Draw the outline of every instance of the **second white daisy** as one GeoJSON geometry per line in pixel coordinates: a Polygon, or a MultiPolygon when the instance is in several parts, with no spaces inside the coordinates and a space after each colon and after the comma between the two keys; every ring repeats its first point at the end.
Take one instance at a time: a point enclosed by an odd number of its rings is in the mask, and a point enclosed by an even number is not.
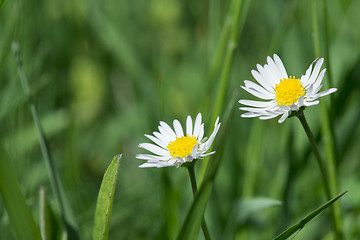
{"type": "Polygon", "coordinates": [[[204,138],[204,125],[202,122],[202,115],[199,113],[196,118],[194,125],[190,116],[187,117],[186,122],[186,130],[185,135],[179,120],[174,120],[173,123],[174,130],[165,122],[161,121],[159,127],[158,125],[159,132],[153,132],[153,135],[144,135],[156,144],[148,143],[143,143],[139,144],[139,147],[149,151],[156,155],[146,154],[137,154],[136,158],[148,161],[138,167],[142,168],[151,167],[164,167],[180,165],[187,162],[191,162],[195,159],[202,158],[215,153],[215,151],[208,153],[206,153],[210,148],[217,133],[220,127],[221,123],[219,123],[219,116],[216,120],[214,130],[208,139],[204,138]]]}
{"type": "Polygon", "coordinates": [[[278,122],[281,123],[290,115],[292,111],[298,111],[302,107],[317,105],[319,102],[318,98],[319,98],[337,91],[337,88],[331,88],[319,93],[318,93],[322,86],[322,82],[326,69],[320,70],[324,60],[323,58],[316,59],[314,69],[312,64],[310,65],[305,74],[299,79],[292,76],[288,77],[286,70],[280,58],[275,53],[272,58],[268,56],[267,59],[267,63],[263,67],[257,63],[257,70],[252,70],[251,72],[253,76],[260,85],[257,84],[248,80],[244,80],[245,86],[241,86],[242,88],[253,95],[266,101],[240,100],[239,103],[250,107],[241,107],[240,110],[248,111],[240,116],[248,118],[251,117],[259,117],[259,119],[270,119],[282,115],[278,122]]]}

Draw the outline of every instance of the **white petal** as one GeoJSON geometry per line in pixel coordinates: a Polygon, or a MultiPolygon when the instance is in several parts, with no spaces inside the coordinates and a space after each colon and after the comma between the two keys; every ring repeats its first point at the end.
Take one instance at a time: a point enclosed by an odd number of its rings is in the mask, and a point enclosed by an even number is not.
{"type": "Polygon", "coordinates": [[[221,123],[219,123],[219,118],[218,116],[215,124],[215,127],[212,133],[209,138],[205,143],[205,145],[204,149],[207,149],[204,151],[207,151],[210,147],[211,146],[214,139],[221,125],[221,123]]]}
{"type": "Polygon", "coordinates": [[[168,137],[164,137],[161,133],[157,132],[153,132],[153,135],[158,138],[162,143],[163,141],[163,143],[166,147],[170,142],[168,139],[168,137]]]}
{"type": "Polygon", "coordinates": [[[175,133],[168,124],[162,121],[160,121],[160,124],[164,130],[165,130],[167,134],[170,138],[171,139],[173,140],[176,139],[176,135],[175,133]]]}
{"type": "Polygon", "coordinates": [[[197,156],[196,155],[198,151],[198,146],[199,148],[198,144],[194,144],[196,145],[193,147],[191,155],[193,156],[197,156]]]}
{"type": "Polygon", "coordinates": [[[212,152],[204,154],[201,154],[200,157],[202,157],[202,158],[207,156],[212,155],[216,153],[216,151],[212,151],[212,152]]]}
{"type": "Polygon", "coordinates": [[[192,118],[189,116],[191,115],[189,115],[186,120],[186,134],[190,136],[192,135],[192,118]]]}
{"type": "Polygon", "coordinates": [[[267,96],[272,96],[275,94],[272,92],[270,92],[265,89],[257,84],[248,80],[245,80],[244,83],[245,83],[245,87],[246,87],[250,89],[252,89],[258,92],[267,96]]]}
{"type": "Polygon", "coordinates": [[[167,144],[155,137],[150,135],[145,134],[145,138],[146,137],[152,141],[156,144],[160,146],[161,146],[161,147],[166,149],[167,145],[167,144]]]}
{"type": "Polygon", "coordinates": [[[288,112],[285,112],[282,116],[278,121],[278,123],[281,123],[285,121],[288,116],[288,112]]]}
{"type": "MultiPolygon", "coordinates": [[[[318,88],[321,84],[324,77],[325,71],[326,73],[326,68],[324,68],[320,73],[316,80],[314,84],[314,88],[318,88]]],[[[315,91],[316,92],[319,90],[315,91]]]]}
{"type": "Polygon", "coordinates": [[[272,84],[273,82],[272,86],[275,87],[275,84],[279,83],[281,79],[282,78],[279,78],[277,74],[274,72],[273,71],[268,64],[265,64],[264,67],[265,70],[268,74],[269,78],[271,78],[272,84]]]}
{"type": "Polygon", "coordinates": [[[286,111],[290,111],[291,109],[291,107],[286,105],[281,105],[280,108],[286,111]]]}
{"type": "Polygon", "coordinates": [[[159,155],[166,156],[168,155],[168,151],[153,144],[149,143],[142,143],[138,145],[140,146],[139,147],[149,151],[155,154],[159,155]]]}
{"type": "Polygon", "coordinates": [[[322,59],[321,57],[316,63],[312,73],[308,81],[309,84],[314,83],[319,73],[321,67],[324,61],[323,57],[322,59]]]}
{"type": "Polygon", "coordinates": [[[201,141],[204,135],[204,123],[202,123],[200,129],[199,135],[197,139],[199,142],[201,141]]]}
{"type": "Polygon", "coordinates": [[[295,104],[292,104],[290,107],[291,111],[295,111],[299,110],[299,106],[295,104]]]}
{"type": "Polygon", "coordinates": [[[282,75],[279,71],[279,70],[276,65],[274,61],[271,57],[268,56],[267,58],[268,64],[268,66],[272,73],[274,78],[277,80],[278,79],[283,79],[282,75]]]}
{"type": "Polygon", "coordinates": [[[270,97],[271,96],[266,96],[263,94],[253,90],[254,89],[250,89],[243,86],[240,87],[242,88],[251,94],[257,97],[262,99],[269,100],[275,99],[275,95],[270,97]]]}
{"type": "Polygon", "coordinates": [[[264,108],[255,108],[245,107],[241,107],[238,109],[245,111],[253,112],[255,113],[266,114],[268,111],[268,109],[264,108]]]}
{"type": "Polygon", "coordinates": [[[183,130],[181,125],[179,121],[175,119],[173,122],[174,129],[177,136],[179,138],[183,136],[184,136],[183,130]]]}
{"type": "Polygon", "coordinates": [[[145,163],[139,166],[139,168],[144,168],[155,167],[159,168],[164,167],[174,166],[179,165],[175,163],[159,162],[154,162],[152,163],[145,163]]]}
{"type": "Polygon", "coordinates": [[[136,157],[138,159],[153,161],[167,161],[172,158],[171,157],[170,155],[168,156],[159,156],[147,154],[137,154],[136,157]]]}
{"type": "Polygon", "coordinates": [[[258,118],[261,120],[266,120],[274,118],[278,116],[280,114],[275,114],[271,115],[263,115],[258,118]]]}
{"type": "Polygon", "coordinates": [[[162,126],[159,125],[158,128],[161,135],[161,137],[165,143],[166,142],[169,143],[170,141],[174,141],[175,139],[176,138],[171,138],[162,126]]]}
{"type": "Polygon", "coordinates": [[[261,114],[249,112],[247,113],[241,114],[241,117],[245,118],[249,118],[261,116],[259,115],[261,114]]]}
{"type": "Polygon", "coordinates": [[[272,101],[265,101],[267,102],[261,101],[245,100],[239,100],[239,103],[245,105],[255,107],[266,107],[273,106],[277,103],[276,102],[272,101]]]}
{"type": "Polygon", "coordinates": [[[305,97],[301,96],[298,101],[298,105],[299,107],[303,106],[304,102],[304,98],[305,97]]]}
{"type": "Polygon", "coordinates": [[[195,136],[197,138],[199,134],[201,125],[202,117],[200,113],[198,113],[198,114],[195,121],[194,128],[193,136],[195,136]]]}
{"type": "Polygon", "coordinates": [[[263,87],[268,91],[271,92],[275,91],[274,90],[269,82],[265,80],[264,79],[261,75],[260,73],[255,70],[252,70],[251,72],[256,81],[263,87]]]}
{"type": "Polygon", "coordinates": [[[279,55],[274,54],[273,57],[278,69],[279,69],[282,78],[288,78],[288,76],[285,68],[281,60],[278,56],[279,55]]]}
{"type": "Polygon", "coordinates": [[[182,164],[182,163],[186,162],[186,160],[180,157],[176,157],[176,161],[182,164]]]}
{"type": "Polygon", "coordinates": [[[188,162],[192,162],[194,160],[192,159],[196,159],[192,156],[191,155],[187,156],[186,155],[186,160],[184,161],[188,162]]]}
{"type": "Polygon", "coordinates": [[[304,88],[306,88],[308,86],[309,82],[310,75],[312,70],[312,65],[311,63],[308,69],[307,68],[306,74],[302,76],[300,80],[304,88]]]}
{"type": "Polygon", "coordinates": [[[313,96],[312,97],[313,101],[314,100],[321,97],[328,95],[337,91],[337,89],[335,88],[331,88],[326,90],[325,90],[313,96]]]}
{"type": "Polygon", "coordinates": [[[313,106],[319,104],[319,100],[315,100],[317,101],[306,101],[304,102],[304,106],[313,106]]]}
{"type": "Polygon", "coordinates": [[[276,83],[279,83],[274,81],[273,80],[271,76],[270,77],[267,71],[259,64],[255,65],[257,66],[258,71],[261,75],[264,80],[273,88],[274,88],[276,83]]]}

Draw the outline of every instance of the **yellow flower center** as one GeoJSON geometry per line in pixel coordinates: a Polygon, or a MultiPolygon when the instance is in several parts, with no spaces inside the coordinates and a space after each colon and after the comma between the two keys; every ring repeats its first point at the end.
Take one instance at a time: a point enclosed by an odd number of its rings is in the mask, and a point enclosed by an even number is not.
{"type": "Polygon", "coordinates": [[[171,156],[183,158],[189,155],[191,155],[192,151],[192,150],[197,143],[196,137],[193,136],[189,137],[188,134],[185,138],[184,136],[179,138],[177,138],[177,136],[175,141],[170,141],[170,142],[167,147],[171,156]]]}
{"type": "Polygon", "coordinates": [[[281,80],[280,79],[280,83],[275,85],[275,98],[278,104],[281,105],[285,105],[290,106],[296,102],[297,102],[299,98],[305,94],[305,90],[303,86],[301,84],[300,80],[290,76],[291,77],[287,79],[285,78],[281,80]]]}

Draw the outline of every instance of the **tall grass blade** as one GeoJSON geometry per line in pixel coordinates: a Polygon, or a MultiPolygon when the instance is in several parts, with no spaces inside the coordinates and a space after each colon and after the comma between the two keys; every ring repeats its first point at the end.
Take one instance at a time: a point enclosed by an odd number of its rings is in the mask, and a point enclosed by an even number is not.
{"type": "Polygon", "coordinates": [[[286,239],[291,236],[291,235],[297,231],[302,229],[305,225],[330,206],[341,197],[348,192],[347,190],[345,191],[329,201],[324,204],[317,209],[312,212],[304,218],[298,223],[289,228],[285,231],[279,235],[275,238],[272,240],[282,240],[286,239]]]}
{"type": "Polygon", "coordinates": [[[46,192],[44,187],[41,187],[39,192],[40,196],[40,229],[41,235],[43,240],[58,240],[62,239],[63,228],[60,221],[55,214],[50,205],[48,201],[46,196],[46,192]]]}
{"type": "MultiPolygon", "coordinates": [[[[211,118],[211,122],[215,122],[217,117],[221,114],[225,99],[227,88],[231,67],[232,62],[235,50],[238,42],[240,29],[242,28],[245,17],[241,19],[242,7],[243,5],[242,0],[233,0],[230,4],[230,8],[226,17],[226,20],[221,33],[219,44],[218,48],[215,54],[215,58],[211,66],[210,73],[210,77],[216,76],[216,72],[220,62],[224,57],[224,61],[220,76],[219,85],[217,89],[216,97],[212,114],[211,118]],[[225,45],[225,41],[227,38],[226,47],[225,45]]],[[[203,160],[201,165],[200,178],[200,184],[204,178],[209,158],[203,160]]],[[[249,6],[249,2],[246,2],[246,11],[249,6]]]]}
{"type": "MultiPolygon", "coordinates": [[[[322,122],[322,131],[326,153],[327,173],[329,181],[330,191],[331,195],[335,195],[338,191],[337,173],[336,166],[336,144],[334,132],[334,128],[330,118],[330,112],[328,108],[325,100],[320,102],[322,122]]],[[[312,3],[313,26],[314,32],[314,48],[316,58],[321,56],[319,24],[317,11],[318,9],[317,4],[317,0],[312,3]]],[[[336,239],[342,239],[343,237],[342,229],[341,210],[339,204],[334,204],[331,211],[336,236],[336,239]]],[[[330,87],[335,87],[331,85],[333,84],[331,71],[333,70],[330,68],[329,45],[326,6],[324,6],[323,10],[324,18],[326,47],[325,55],[327,58],[328,76],[330,87]]],[[[324,0],[322,4],[327,4],[324,0]]],[[[330,99],[332,99],[332,95],[330,99]]]]}
{"type": "Polygon", "coordinates": [[[16,174],[14,170],[10,164],[8,158],[5,153],[1,145],[0,147],[0,193],[2,197],[4,205],[6,209],[13,229],[16,235],[18,240],[27,240],[29,239],[40,240],[41,238],[39,230],[34,220],[30,210],[26,203],[26,200],[20,189],[19,185],[16,178],[16,174]]]}
{"type": "Polygon", "coordinates": [[[28,99],[29,104],[33,120],[35,124],[39,140],[40,149],[43,156],[46,167],[48,172],[50,183],[59,207],[62,220],[67,232],[69,239],[79,239],[77,231],[77,226],[76,221],[71,208],[68,202],[58,173],[55,167],[46,137],[45,136],[41,122],[35,106],[27,79],[22,67],[22,60],[20,54],[20,50],[18,42],[13,42],[12,46],[13,50],[17,63],[19,78],[25,94],[28,99]]]}
{"type": "Polygon", "coordinates": [[[232,113],[234,109],[234,105],[237,94],[234,94],[226,110],[220,131],[219,132],[219,136],[216,140],[214,146],[216,153],[210,158],[210,162],[206,171],[205,177],[200,187],[198,192],[195,197],[191,207],[181,228],[178,234],[177,240],[181,240],[196,239],[197,234],[199,230],[204,214],[213,185],[213,182],[220,165],[222,157],[224,151],[227,128],[228,124],[229,125],[231,113],[232,113]]]}
{"type": "Polygon", "coordinates": [[[109,227],[115,189],[118,170],[120,162],[122,155],[118,155],[114,157],[114,158],[105,173],[102,182],[99,192],[96,208],[95,217],[95,222],[93,232],[93,240],[106,240],[108,236],[109,227]]]}

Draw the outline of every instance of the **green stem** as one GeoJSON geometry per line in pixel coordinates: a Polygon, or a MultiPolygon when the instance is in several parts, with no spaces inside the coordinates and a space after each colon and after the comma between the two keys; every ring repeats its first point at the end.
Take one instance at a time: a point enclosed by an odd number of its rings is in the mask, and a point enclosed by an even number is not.
{"type": "Polygon", "coordinates": [[[311,146],[320,169],[323,180],[325,186],[325,190],[327,198],[330,199],[331,199],[331,193],[330,189],[329,182],[326,170],[324,163],[323,163],[318,149],[316,143],[316,141],[312,133],[306,120],[305,116],[303,112],[300,113],[296,115],[299,119],[306,133],[311,144],[311,146]]]}
{"type": "MultiPolygon", "coordinates": [[[[194,168],[194,164],[190,164],[187,168],[188,170],[191,183],[193,193],[194,197],[196,196],[197,192],[197,186],[195,174],[194,168]]],[[[210,240],[211,239],[210,236],[207,225],[205,221],[205,218],[203,218],[201,225],[204,236],[206,240],[210,240]]]]}
{"type": "MultiPolygon", "coordinates": [[[[314,154],[319,166],[323,180],[325,188],[326,195],[328,199],[331,199],[331,195],[333,194],[329,178],[327,173],[326,168],[322,160],[319,152],[317,147],[315,139],[309,127],[303,112],[300,113],[296,115],[299,119],[308,137],[312,147],[314,154]]],[[[331,207],[331,216],[333,223],[336,239],[343,239],[342,235],[343,237],[341,226],[341,214],[339,207],[335,206],[331,207]]]]}

